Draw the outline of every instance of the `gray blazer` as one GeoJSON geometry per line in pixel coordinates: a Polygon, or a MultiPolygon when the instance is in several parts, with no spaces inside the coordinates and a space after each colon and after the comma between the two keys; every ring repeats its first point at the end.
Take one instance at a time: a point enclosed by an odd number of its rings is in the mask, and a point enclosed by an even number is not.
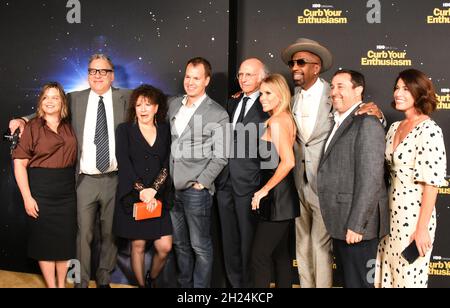
{"type": "MultiPolygon", "coordinates": [[[[86,90],[68,93],[67,98],[70,114],[71,123],[74,129],[78,143],[78,159],[76,169],[77,176],[79,172],[79,164],[81,157],[81,153],[83,146],[84,128],[89,97],[91,89],[86,89],[86,90]]],[[[132,91],[127,89],[122,89],[112,88],[113,111],[114,115],[114,132],[118,125],[125,122],[126,118],[129,98],[132,91]]],[[[30,119],[35,116],[34,114],[26,117],[30,119]]]]}
{"type": "Polygon", "coordinates": [[[381,238],[389,233],[389,215],[388,200],[384,178],[385,131],[379,120],[372,116],[364,115],[358,116],[350,115],[340,126],[323,156],[320,162],[318,173],[318,187],[320,208],[327,229],[332,238],[345,240],[348,229],[363,235],[363,240],[369,240],[377,238],[381,238]]]}
{"type": "MultiPolygon", "coordinates": [[[[309,140],[305,140],[299,132],[297,136],[297,141],[294,146],[294,150],[296,158],[296,165],[294,169],[294,174],[297,188],[301,201],[305,203],[305,195],[302,191],[308,182],[312,189],[317,195],[317,172],[319,164],[327,138],[334,124],[334,120],[332,114],[332,104],[329,98],[330,94],[330,86],[325,80],[321,79],[324,84],[324,89],[319,104],[320,104],[317,118],[315,126],[309,140]]],[[[296,111],[296,104],[299,92],[294,97],[292,103],[292,110],[296,111]]]]}
{"type": "Polygon", "coordinates": [[[229,116],[223,107],[207,96],[192,117],[184,132],[179,136],[175,127],[175,122],[176,116],[182,106],[183,97],[174,98],[169,104],[168,117],[171,127],[172,141],[170,165],[170,171],[174,184],[175,190],[184,190],[189,188],[197,182],[203,184],[213,195],[215,191],[214,181],[228,162],[228,154],[230,146],[230,141],[226,133],[226,124],[229,123],[229,116]]]}

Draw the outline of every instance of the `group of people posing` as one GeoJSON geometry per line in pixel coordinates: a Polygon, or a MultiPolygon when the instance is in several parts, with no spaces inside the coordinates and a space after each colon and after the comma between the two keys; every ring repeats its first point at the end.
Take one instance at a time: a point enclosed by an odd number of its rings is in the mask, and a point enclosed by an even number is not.
{"type": "Polygon", "coordinates": [[[295,223],[296,252],[301,288],[332,287],[334,258],[343,275],[345,287],[427,287],[428,269],[436,227],[435,205],[439,187],[446,186],[446,155],[442,131],[430,116],[437,106],[436,92],[428,77],[418,70],[409,69],[400,73],[394,83],[392,107],[405,114],[404,120],[393,124],[385,135],[386,120],[375,103],[364,103],[365,78],[355,70],[338,70],[329,84],[319,76],[333,66],[333,56],[327,48],[312,39],[300,38],[282,52],[282,59],[290,68],[295,86],[294,97],[283,75],[269,73],[265,65],[254,57],[241,63],[237,77],[242,92],[221,105],[205,94],[213,73],[210,63],[201,57],[188,60],[184,80],[185,95],[168,100],[162,91],[150,85],[143,85],[132,91],[113,88],[114,65],[106,55],[94,54],[89,61],[88,76],[90,89],[66,94],[59,83],[48,83],[42,88],[36,114],[12,120],[9,129],[22,131],[19,144],[13,154],[15,175],[30,222],[29,256],[38,261],[48,287],[65,287],[68,260],[79,259],[81,267],[81,279],[75,287],[88,287],[91,275],[91,247],[98,213],[101,226],[100,259],[95,278],[98,287],[108,287],[117,256],[116,237],[131,241],[131,265],[139,287],[153,286],[173,247],[177,265],[177,284],[184,288],[210,288],[214,254],[211,235],[213,196],[217,197],[226,274],[231,287],[269,287],[273,279],[277,287],[292,287],[289,233],[295,223]],[[161,217],[138,221],[133,218],[133,204],[145,202],[148,210],[153,210],[159,200],[164,205],[161,217]],[[414,241],[420,257],[410,263],[402,257],[402,251],[414,241]],[[155,251],[148,272],[144,263],[147,243],[153,244],[155,251]],[[369,275],[376,265],[375,276],[369,275]]]}

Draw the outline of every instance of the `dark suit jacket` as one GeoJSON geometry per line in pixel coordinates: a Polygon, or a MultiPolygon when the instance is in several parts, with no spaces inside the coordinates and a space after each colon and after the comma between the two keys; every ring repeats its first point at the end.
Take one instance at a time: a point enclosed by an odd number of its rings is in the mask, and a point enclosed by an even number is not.
{"type": "Polygon", "coordinates": [[[116,155],[119,166],[119,182],[117,190],[113,229],[116,234],[122,237],[132,239],[156,239],[160,237],[162,231],[166,229],[165,225],[169,223],[164,215],[169,215],[168,210],[171,207],[170,192],[169,162],[170,152],[170,126],[166,123],[159,123],[157,127],[157,136],[154,145],[150,146],[140,131],[138,124],[134,123],[124,123],[119,125],[116,131],[116,141],[121,146],[116,148],[116,155]],[[133,188],[136,182],[141,182],[146,188],[152,187],[154,183],[160,183],[156,197],[157,199],[162,201],[164,213],[162,219],[153,219],[137,222],[132,218],[133,208],[133,204],[140,201],[139,192],[133,188]]]}
{"type": "Polygon", "coordinates": [[[320,206],[325,225],[332,238],[345,240],[348,229],[363,235],[363,240],[369,240],[377,238],[381,238],[389,233],[389,215],[388,200],[384,178],[385,131],[377,117],[364,115],[360,116],[350,115],[341,125],[334,136],[328,148],[321,158],[318,174],[318,187],[320,206]]]}
{"type": "MultiPolygon", "coordinates": [[[[218,178],[216,184],[219,190],[224,187],[228,180],[230,180],[235,193],[240,196],[244,196],[250,193],[254,193],[260,186],[261,178],[260,173],[261,165],[261,161],[258,155],[258,150],[259,140],[263,132],[262,125],[270,116],[263,111],[259,97],[248,112],[243,121],[242,125],[252,124],[256,124],[257,130],[246,139],[244,144],[237,143],[235,139],[232,148],[233,150],[230,157],[228,165],[224,169],[218,178]],[[251,155],[247,155],[238,156],[235,154],[240,153],[251,153],[251,155]]],[[[242,96],[236,99],[232,99],[228,100],[226,108],[230,118],[230,123],[232,123],[238,106],[242,96]]],[[[244,136],[244,128],[237,126],[237,135],[244,136]]]]}
{"type": "MultiPolygon", "coordinates": [[[[87,108],[89,96],[91,89],[87,89],[83,91],[68,93],[67,98],[70,110],[71,122],[78,140],[78,152],[77,175],[79,172],[79,162],[81,158],[81,153],[83,146],[84,128],[87,108]]],[[[112,88],[112,94],[114,118],[114,130],[116,130],[117,126],[125,121],[127,113],[128,101],[132,90],[112,88]]],[[[115,146],[119,147],[122,145],[118,144],[115,146]]]]}
{"type": "MultiPolygon", "coordinates": [[[[138,181],[142,183],[146,187],[151,187],[163,169],[169,170],[170,146],[171,137],[170,134],[170,127],[168,123],[160,123],[157,128],[157,137],[154,145],[150,146],[145,139],[136,123],[124,123],[118,126],[116,133],[116,139],[120,146],[116,148],[116,155],[119,166],[119,183],[117,196],[119,200],[134,191],[133,185],[138,181]]],[[[165,181],[155,198],[165,198],[164,191],[169,181],[165,181]]]]}

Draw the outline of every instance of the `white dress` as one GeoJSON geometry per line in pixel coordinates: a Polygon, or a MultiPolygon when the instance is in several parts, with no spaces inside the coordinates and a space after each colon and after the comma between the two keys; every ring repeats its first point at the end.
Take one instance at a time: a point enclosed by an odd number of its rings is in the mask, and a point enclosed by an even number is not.
{"type": "MultiPolygon", "coordinates": [[[[375,286],[390,288],[425,288],[428,284],[428,273],[431,251],[424,257],[420,257],[411,265],[401,256],[401,252],[410,244],[411,235],[415,232],[419,216],[423,190],[421,183],[439,187],[448,185],[445,179],[446,173],[446,156],[443,136],[441,128],[433,120],[429,119],[419,123],[398,146],[394,152],[393,143],[395,134],[401,122],[396,122],[391,126],[386,138],[386,148],[385,157],[389,167],[391,182],[389,195],[390,217],[390,234],[381,240],[378,251],[375,281],[375,286]]],[[[429,225],[430,235],[433,243],[436,229],[436,213],[434,209],[429,225]]]]}

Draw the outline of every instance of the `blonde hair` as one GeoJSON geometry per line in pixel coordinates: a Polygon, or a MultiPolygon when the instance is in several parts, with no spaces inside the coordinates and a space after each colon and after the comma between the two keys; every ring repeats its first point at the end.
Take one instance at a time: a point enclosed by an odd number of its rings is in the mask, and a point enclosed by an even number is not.
{"type": "Polygon", "coordinates": [[[291,94],[290,89],[286,80],[282,75],[278,74],[271,74],[262,81],[262,83],[266,84],[274,93],[280,100],[280,105],[277,111],[270,116],[276,116],[286,111],[291,115],[291,94]]]}
{"type": "Polygon", "coordinates": [[[61,98],[61,113],[60,111],[61,120],[67,119],[69,115],[69,110],[67,101],[66,96],[64,90],[61,85],[57,82],[50,82],[46,84],[45,84],[42,89],[40,93],[37,107],[37,111],[36,113],[38,118],[42,118],[46,115],[42,109],[42,104],[46,96],[46,92],[50,89],[53,88],[57,89],[59,94],[61,98]]]}

